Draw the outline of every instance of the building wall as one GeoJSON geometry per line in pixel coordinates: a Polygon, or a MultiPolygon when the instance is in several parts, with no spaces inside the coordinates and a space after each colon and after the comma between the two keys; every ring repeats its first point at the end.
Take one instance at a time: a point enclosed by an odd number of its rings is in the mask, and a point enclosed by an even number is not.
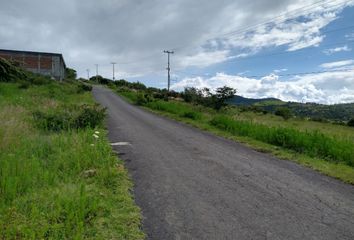
{"type": "Polygon", "coordinates": [[[50,76],[55,78],[61,80],[65,78],[65,65],[61,56],[56,54],[50,55],[52,54],[31,53],[23,52],[12,52],[0,51],[0,57],[18,63],[22,67],[27,70],[38,74],[50,76]]]}

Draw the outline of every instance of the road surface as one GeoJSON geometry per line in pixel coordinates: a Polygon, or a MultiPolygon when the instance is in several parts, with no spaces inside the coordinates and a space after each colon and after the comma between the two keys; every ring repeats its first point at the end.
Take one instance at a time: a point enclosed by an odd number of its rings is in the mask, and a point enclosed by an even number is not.
{"type": "Polygon", "coordinates": [[[135,184],[134,193],[136,202],[142,209],[144,218],[143,227],[149,238],[155,240],[184,239],[342,239],[354,239],[354,186],[346,184],[289,161],[280,160],[269,155],[255,151],[241,144],[221,138],[175,121],[159,116],[127,103],[108,89],[100,87],[94,87],[93,93],[98,102],[107,107],[109,116],[107,122],[110,141],[118,144],[114,147],[125,162],[135,184]]]}

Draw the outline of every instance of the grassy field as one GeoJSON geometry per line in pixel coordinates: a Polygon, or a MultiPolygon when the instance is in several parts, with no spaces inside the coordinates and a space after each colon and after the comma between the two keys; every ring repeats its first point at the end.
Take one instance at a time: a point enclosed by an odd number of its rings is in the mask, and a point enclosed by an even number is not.
{"type": "MultiPolygon", "coordinates": [[[[257,113],[248,111],[244,112],[237,108],[233,107],[229,107],[220,111],[216,111],[208,108],[179,101],[171,101],[155,100],[142,105],[146,108],[158,113],[189,124],[194,126],[234,140],[242,142],[260,151],[271,153],[283,159],[292,160],[317,170],[325,174],[342,180],[349,183],[354,184],[354,129],[350,127],[326,123],[316,122],[293,118],[286,121],[281,117],[270,114],[257,113]]],[[[123,96],[131,102],[135,103],[137,93],[132,91],[118,91],[119,94],[123,96]]]]}
{"type": "Polygon", "coordinates": [[[252,122],[261,124],[273,127],[279,127],[279,126],[288,128],[292,128],[296,129],[300,131],[318,131],[336,138],[342,139],[346,139],[354,142],[354,128],[334,124],[318,122],[314,121],[310,121],[299,118],[292,118],[286,121],[282,117],[271,114],[266,114],[251,112],[241,112],[236,109],[230,109],[230,113],[235,119],[240,120],[252,121],[252,122]]]}
{"type": "Polygon", "coordinates": [[[78,85],[73,83],[59,83],[53,82],[40,85],[32,85],[17,83],[0,83],[0,239],[143,239],[144,235],[141,230],[141,215],[140,210],[135,204],[130,192],[132,184],[122,162],[113,154],[100,119],[94,113],[95,108],[93,99],[90,91],[82,91],[78,85]]]}

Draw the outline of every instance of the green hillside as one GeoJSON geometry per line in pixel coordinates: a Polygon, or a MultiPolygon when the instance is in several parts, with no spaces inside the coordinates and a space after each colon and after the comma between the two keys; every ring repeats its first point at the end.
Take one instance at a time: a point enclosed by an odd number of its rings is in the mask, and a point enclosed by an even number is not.
{"type": "Polygon", "coordinates": [[[249,98],[245,98],[240,96],[236,96],[228,102],[233,105],[242,106],[255,106],[263,110],[274,113],[279,106],[288,107],[294,115],[298,117],[312,119],[318,121],[325,121],[346,122],[353,118],[354,118],[354,103],[328,105],[313,103],[285,102],[275,98],[255,99],[249,98]]]}

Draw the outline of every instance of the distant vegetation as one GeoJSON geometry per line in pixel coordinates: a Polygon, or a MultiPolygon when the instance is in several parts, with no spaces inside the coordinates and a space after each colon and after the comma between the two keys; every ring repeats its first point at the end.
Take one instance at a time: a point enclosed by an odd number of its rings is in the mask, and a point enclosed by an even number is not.
{"type": "Polygon", "coordinates": [[[255,99],[246,98],[238,96],[235,96],[227,102],[234,105],[241,106],[244,108],[256,107],[261,110],[274,113],[280,106],[287,108],[292,112],[294,116],[298,117],[307,118],[314,121],[325,122],[332,122],[345,124],[347,122],[351,119],[354,119],[354,103],[342,104],[326,105],[314,103],[285,102],[275,98],[255,99]]]}
{"type": "Polygon", "coordinates": [[[106,111],[94,102],[91,93],[92,86],[71,79],[59,82],[21,70],[10,63],[0,58],[0,187],[0,239],[143,239],[144,235],[140,229],[141,212],[134,203],[130,191],[132,184],[122,162],[113,155],[112,150],[106,138],[106,133],[102,123],[106,111]]]}
{"type": "Polygon", "coordinates": [[[286,120],[290,119],[293,115],[290,109],[286,107],[278,107],[277,109],[276,107],[275,114],[275,115],[280,116],[284,118],[284,120],[286,120]]]}
{"type": "MultiPolygon", "coordinates": [[[[253,140],[275,146],[294,153],[291,158],[295,158],[299,162],[303,163],[332,176],[337,177],[354,184],[354,132],[348,127],[325,122],[316,122],[297,117],[292,109],[283,104],[276,104],[273,112],[264,109],[256,104],[239,106],[225,104],[234,94],[236,90],[226,87],[221,88],[212,94],[209,89],[186,88],[183,92],[179,93],[147,87],[140,83],[130,83],[123,80],[113,82],[109,81],[107,85],[132,102],[136,104],[205,129],[227,136],[240,136],[243,140],[258,145],[253,140]],[[306,155],[306,164],[298,157],[306,155]],[[216,101],[222,98],[221,105],[216,101]]],[[[262,145],[262,147],[274,151],[267,145],[262,145]]],[[[275,99],[271,99],[274,104],[275,99]]]]}

